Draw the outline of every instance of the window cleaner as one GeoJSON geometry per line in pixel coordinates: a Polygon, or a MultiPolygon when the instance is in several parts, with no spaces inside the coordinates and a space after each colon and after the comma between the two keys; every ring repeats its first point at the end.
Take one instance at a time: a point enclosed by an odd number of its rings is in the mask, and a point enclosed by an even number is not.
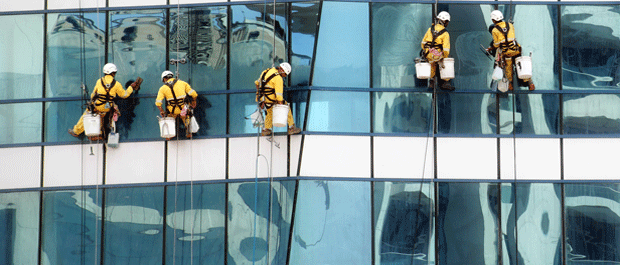
{"type": "Polygon", "coordinates": [[[440,88],[446,90],[454,90],[454,87],[450,83],[450,79],[454,78],[453,73],[453,58],[448,58],[450,51],[450,39],[449,34],[446,29],[450,20],[450,13],[443,11],[436,16],[436,20],[427,31],[421,43],[422,49],[420,53],[422,60],[426,60],[431,65],[430,74],[428,85],[429,88],[434,88],[436,83],[435,78],[437,71],[440,66],[443,70],[447,67],[452,67],[452,71],[445,71],[444,73],[451,73],[450,76],[441,76],[437,83],[440,84],[440,88]],[[449,61],[449,63],[444,63],[444,60],[449,61]]]}

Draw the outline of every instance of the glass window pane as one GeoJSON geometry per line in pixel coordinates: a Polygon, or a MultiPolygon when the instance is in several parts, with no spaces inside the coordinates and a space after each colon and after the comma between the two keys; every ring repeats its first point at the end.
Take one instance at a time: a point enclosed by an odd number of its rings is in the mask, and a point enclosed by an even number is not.
{"type": "Polygon", "coordinates": [[[459,93],[437,93],[438,125],[438,133],[466,134],[495,134],[497,122],[496,115],[496,94],[481,94],[459,93]]]}
{"type": "Polygon", "coordinates": [[[432,93],[427,93],[373,92],[373,118],[374,132],[379,133],[400,133],[404,132],[411,133],[429,133],[433,129],[431,123],[433,111],[431,110],[432,106],[432,93]]]}
{"type": "Polygon", "coordinates": [[[72,264],[98,264],[100,259],[101,235],[101,199],[102,191],[91,189],[85,190],[61,191],[51,191],[43,193],[43,211],[42,252],[43,260],[47,261],[49,265],[72,264]]]}
{"type": "Polygon", "coordinates": [[[336,181],[320,181],[300,180],[294,222],[290,256],[290,264],[368,264],[371,260],[371,247],[370,182],[336,181]]]}
{"type": "MultiPolygon", "coordinates": [[[[559,96],[554,94],[507,94],[504,96],[500,96],[499,99],[500,104],[499,109],[500,134],[513,134],[513,114],[515,122],[514,126],[517,134],[526,134],[547,135],[558,134],[559,130],[559,96]],[[514,107],[516,105],[516,112],[513,113],[514,107]]],[[[497,112],[493,110],[493,115],[497,116],[497,112]]]]}
{"type": "Polygon", "coordinates": [[[2,128],[2,133],[0,133],[0,144],[36,143],[41,142],[42,118],[42,103],[16,103],[14,104],[0,104],[0,128],[2,128]]]}
{"type": "Polygon", "coordinates": [[[421,48],[420,44],[421,40],[429,26],[428,22],[432,20],[432,6],[427,4],[372,3],[372,13],[373,17],[372,21],[373,77],[373,87],[390,88],[414,87],[418,80],[418,86],[426,86],[426,80],[420,81],[415,78],[415,66],[414,59],[419,56],[419,52],[421,48]]]}
{"type": "MultiPolygon", "coordinates": [[[[255,93],[243,93],[239,94],[230,94],[230,103],[231,107],[229,111],[230,127],[230,134],[258,133],[258,128],[253,127],[252,123],[249,117],[257,108],[257,105],[255,101],[255,93]]],[[[296,126],[300,127],[303,123],[302,119],[305,109],[305,94],[308,92],[297,92],[293,91],[290,98],[296,101],[288,101],[290,104],[296,126]]],[[[275,133],[288,131],[286,127],[275,127],[272,128],[275,133]]],[[[287,92],[285,92],[285,99],[288,99],[287,92]]]]}
{"type": "Polygon", "coordinates": [[[199,95],[197,100],[197,106],[194,110],[194,114],[200,127],[199,131],[194,136],[211,135],[222,135],[226,134],[226,95],[199,95]]]}
{"type": "Polygon", "coordinates": [[[499,185],[495,183],[452,183],[438,182],[437,226],[438,255],[437,264],[499,264],[498,257],[498,209],[498,191],[499,185]]]}
{"type": "Polygon", "coordinates": [[[620,221],[620,187],[616,184],[565,184],[565,216],[566,264],[574,265],[581,264],[609,264],[620,263],[620,229],[618,225],[620,221]]]}
{"type": "Polygon", "coordinates": [[[562,231],[561,192],[560,184],[546,183],[516,183],[516,196],[514,183],[502,183],[501,188],[501,215],[503,234],[502,240],[503,248],[502,257],[503,261],[498,264],[525,264],[527,260],[542,264],[562,264],[562,253],[561,249],[562,231]]]}
{"type": "Polygon", "coordinates": [[[616,108],[611,107],[620,105],[620,96],[612,94],[567,94],[563,96],[563,134],[615,134],[620,133],[620,117],[616,108]]]}
{"type": "Polygon", "coordinates": [[[287,60],[287,32],[288,30],[284,3],[276,4],[276,17],[274,22],[273,13],[274,8],[272,4],[238,5],[232,6],[232,21],[233,25],[231,29],[230,65],[231,69],[230,89],[234,90],[241,89],[255,89],[254,82],[263,70],[274,65],[287,60]]]}
{"type": "Polygon", "coordinates": [[[209,265],[224,264],[225,212],[225,184],[203,184],[201,185],[190,185],[168,186],[167,191],[166,242],[166,264],[202,264],[209,265]]]}
{"type": "Polygon", "coordinates": [[[316,86],[339,87],[358,87],[365,88],[369,87],[369,18],[368,3],[340,2],[324,1],[322,7],[319,34],[316,50],[316,60],[314,68],[314,75],[312,85],[316,86]]]}
{"type": "Polygon", "coordinates": [[[369,96],[369,92],[353,92],[331,91],[312,91],[310,98],[308,120],[308,126],[307,130],[321,132],[351,132],[366,133],[370,132],[369,96]]]}
{"type": "Polygon", "coordinates": [[[106,190],[105,198],[104,225],[104,263],[112,265],[125,264],[162,264],[163,224],[163,187],[133,187],[131,188],[111,188],[106,190]]]}
{"type": "Polygon", "coordinates": [[[320,2],[306,2],[304,3],[292,3],[290,32],[291,30],[291,51],[292,49],[291,61],[292,71],[290,76],[291,86],[308,86],[313,58],[314,46],[318,24],[317,24],[320,2]]]}
{"type": "Polygon", "coordinates": [[[72,136],[67,133],[68,128],[71,130],[85,110],[84,106],[85,102],[81,101],[58,101],[54,102],[45,102],[45,141],[48,142],[75,141],[79,141],[79,139],[72,136]]]}
{"type": "MultiPolygon", "coordinates": [[[[286,264],[290,234],[290,229],[293,205],[293,197],[295,193],[295,181],[280,181],[268,183],[263,182],[230,183],[228,191],[228,250],[228,264],[286,264]]],[[[303,264],[301,263],[291,262],[291,264],[303,264]]]]}
{"type": "MultiPolygon", "coordinates": [[[[193,89],[197,91],[220,90],[226,90],[227,39],[227,7],[202,7],[204,8],[181,9],[180,19],[177,19],[177,8],[170,8],[171,13],[170,38],[169,52],[171,60],[186,59],[186,64],[178,64],[179,77],[191,84],[193,89]]],[[[168,68],[176,71],[177,65],[172,65],[168,68]]]]}
{"type": "Polygon", "coordinates": [[[105,13],[54,13],[47,15],[47,30],[46,97],[56,97],[79,96],[84,94],[88,97],[92,91],[96,80],[101,77],[102,67],[105,62],[105,13]],[[88,94],[81,91],[81,83],[87,87],[88,94]]]}
{"type": "Polygon", "coordinates": [[[0,244],[0,264],[39,264],[38,258],[36,254],[39,247],[39,229],[40,207],[40,194],[37,190],[36,192],[24,192],[0,193],[0,205],[4,205],[0,211],[0,236],[2,239],[2,244],[0,244]]]}
{"type": "Polygon", "coordinates": [[[133,95],[126,99],[122,99],[115,101],[119,106],[119,108],[121,115],[116,123],[117,129],[121,140],[134,139],[155,138],[159,138],[160,134],[158,120],[156,117],[160,115],[159,111],[155,106],[155,97],[137,97],[133,95]]]}
{"type": "Polygon", "coordinates": [[[115,64],[118,69],[117,75],[115,77],[122,85],[131,80],[135,80],[139,75],[144,81],[141,86],[141,92],[145,94],[156,94],[159,88],[162,85],[161,76],[162,71],[167,68],[166,55],[166,13],[165,9],[154,9],[150,10],[132,10],[110,11],[109,48],[109,54],[108,61],[115,64]]]}
{"type": "Polygon", "coordinates": [[[434,219],[434,186],[430,183],[375,182],[374,187],[374,230],[375,264],[435,264],[434,219]]]}
{"type": "Polygon", "coordinates": [[[2,36],[2,41],[0,41],[0,71],[0,82],[3,87],[0,91],[0,100],[8,99],[38,98],[42,97],[43,68],[43,42],[44,38],[43,27],[43,14],[34,14],[30,15],[10,15],[0,16],[0,36],[2,36]]]}
{"type": "Polygon", "coordinates": [[[563,5],[561,9],[562,43],[562,67],[563,89],[618,89],[619,83],[620,39],[618,35],[620,31],[620,17],[616,10],[618,6],[610,5],[563,5]]]}

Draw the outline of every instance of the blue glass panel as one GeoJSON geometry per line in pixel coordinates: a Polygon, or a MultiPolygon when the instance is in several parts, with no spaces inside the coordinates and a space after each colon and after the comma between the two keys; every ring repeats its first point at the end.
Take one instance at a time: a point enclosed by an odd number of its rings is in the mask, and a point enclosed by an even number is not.
{"type": "MultiPolygon", "coordinates": [[[[254,128],[249,117],[257,108],[257,105],[255,101],[255,93],[244,93],[240,94],[230,94],[230,104],[231,106],[229,111],[230,127],[230,134],[254,133],[258,133],[258,128],[254,128]]],[[[290,103],[292,113],[293,113],[296,127],[304,123],[297,122],[303,117],[303,113],[305,110],[305,104],[302,110],[299,105],[305,103],[304,96],[297,93],[308,93],[304,91],[305,92],[291,92],[291,98],[293,101],[286,101],[290,103]],[[299,103],[295,101],[301,101],[299,103]]],[[[287,132],[287,127],[277,127],[273,127],[275,133],[282,132],[287,132]]],[[[285,92],[285,99],[288,99],[287,92],[285,92]]]]}
{"type": "Polygon", "coordinates": [[[166,264],[202,264],[209,265],[224,264],[225,212],[225,184],[203,184],[201,185],[190,185],[168,186],[167,191],[166,244],[166,264]]]}
{"type": "Polygon", "coordinates": [[[311,91],[307,130],[311,131],[326,132],[353,132],[366,133],[370,132],[369,92],[352,92],[330,91],[311,91]]]}
{"type": "Polygon", "coordinates": [[[618,89],[620,81],[620,38],[617,33],[620,29],[620,17],[618,17],[615,5],[563,5],[561,9],[562,47],[562,67],[563,89],[618,89]]]}
{"type": "Polygon", "coordinates": [[[387,92],[374,92],[373,105],[374,109],[373,114],[373,131],[377,133],[399,133],[403,132],[418,133],[429,133],[432,129],[432,97],[432,93],[403,93],[397,92],[393,93],[387,92]]]}
{"type": "Polygon", "coordinates": [[[415,78],[416,73],[414,59],[419,56],[419,52],[421,49],[420,43],[429,26],[427,22],[432,21],[432,6],[427,4],[372,3],[372,21],[373,77],[373,87],[391,88],[412,87],[416,86],[416,80],[419,86],[426,86],[426,80],[420,81],[415,78]]]}
{"type": "Polygon", "coordinates": [[[33,14],[31,15],[8,15],[0,16],[0,36],[2,36],[0,43],[0,77],[0,82],[3,87],[0,91],[0,100],[7,99],[40,98],[43,94],[42,88],[43,80],[43,63],[44,39],[43,14],[33,14]]]}
{"type": "Polygon", "coordinates": [[[294,222],[290,254],[290,264],[369,264],[371,257],[371,242],[370,187],[370,182],[336,181],[312,181],[300,180],[294,222]]]}
{"type": "Polygon", "coordinates": [[[108,50],[108,61],[115,64],[118,69],[117,75],[114,77],[123,84],[130,80],[134,80],[138,76],[142,77],[144,81],[141,86],[141,92],[145,94],[156,94],[159,88],[162,84],[161,77],[161,73],[167,68],[166,55],[166,10],[162,9],[154,9],[150,10],[110,11],[110,22],[108,50]]]}
{"type": "Polygon", "coordinates": [[[499,116],[496,111],[491,112],[499,117],[500,133],[505,134],[513,134],[513,115],[515,122],[514,126],[516,134],[527,134],[550,135],[559,133],[559,96],[554,94],[507,94],[499,97],[499,116]],[[516,110],[513,114],[514,107],[516,104],[516,110]]]}
{"type": "Polygon", "coordinates": [[[15,192],[13,193],[0,193],[0,200],[3,206],[0,210],[0,238],[0,264],[39,264],[37,252],[39,248],[39,232],[40,198],[39,192],[15,192]]]}
{"type": "Polygon", "coordinates": [[[324,1],[322,6],[318,39],[316,50],[316,60],[314,68],[314,76],[311,84],[315,86],[340,87],[358,87],[365,88],[369,87],[369,16],[368,3],[340,2],[324,1]]]}
{"type": "Polygon", "coordinates": [[[291,61],[292,71],[290,78],[292,86],[308,86],[310,82],[310,75],[313,57],[314,46],[318,24],[317,24],[319,8],[319,2],[307,2],[303,3],[291,3],[291,24],[290,28],[291,34],[291,52],[292,50],[291,61]]]}
{"type": "Polygon", "coordinates": [[[42,118],[42,103],[18,103],[14,104],[0,104],[0,128],[2,128],[2,133],[0,133],[0,144],[7,144],[30,143],[41,142],[42,118]]]}
{"type": "Polygon", "coordinates": [[[375,264],[383,264],[387,265],[398,264],[435,264],[434,251],[435,247],[434,236],[434,185],[430,183],[407,183],[385,182],[375,182],[373,191],[374,199],[374,230],[375,264]]]}
{"type": "Polygon", "coordinates": [[[80,96],[84,93],[80,87],[83,83],[91,93],[94,83],[102,75],[102,67],[105,62],[105,13],[56,13],[47,15],[47,23],[46,82],[46,97],[80,96]]]}
{"type": "Polygon", "coordinates": [[[495,134],[497,122],[496,115],[496,94],[480,94],[458,93],[438,93],[436,102],[438,111],[438,133],[468,134],[495,134]]]}
{"type": "Polygon", "coordinates": [[[68,134],[67,130],[72,128],[81,116],[85,109],[83,101],[58,101],[54,102],[45,102],[45,141],[48,142],[71,141],[79,141],[81,140],[68,134]]]}
{"type": "Polygon", "coordinates": [[[503,183],[501,187],[501,216],[503,233],[502,242],[504,251],[501,264],[525,264],[531,261],[541,264],[562,264],[562,253],[561,249],[562,231],[561,192],[560,184],[546,183],[517,183],[515,192],[515,184],[503,183]]]}
{"type": "Polygon", "coordinates": [[[140,97],[136,94],[129,97],[130,98],[117,100],[121,114],[117,122],[117,132],[119,133],[121,141],[130,139],[159,138],[160,134],[157,116],[159,116],[159,111],[155,106],[155,97],[140,97]]]}
{"type": "Polygon", "coordinates": [[[620,263],[620,229],[618,225],[620,221],[620,188],[618,184],[565,184],[565,220],[566,264],[574,265],[581,264],[615,264],[620,263]]]}
{"type": "Polygon", "coordinates": [[[196,91],[219,90],[226,90],[227,40],[227,7],[205,7],[188,9],[184,8],[180,9],[180,16],[177,15],[177,9],[173,8],[171,10],[169,41],[169,52],[171,60],[186,59],[186,64],[170,65],[169,67],[172,71],[176,71],[178,67],[180,78],[189,82],[196,91]]]}
{"type": "Polygon", "coordinates": [[[42,237],[42,255],[48,264],[52,265],[71,264],[99,264],[101,243],[101,196],[104,192],[92,189],[82,190],[53,191],[43,192],[43,214],[42,237]]]}
{"type": "Polygon", "coordinates": [[[439,182],[438,186],[437,225],[437,238],[438,242],[437,255],[437,264],[498,264],[499,249],[497,240],[498,236],[499,208],[498,193],[499,183],[450,183],[439,182]]]}
{"type": "Polygon", "coordinates": [[[226,95],[199,95],[196,108],[194,113],[201,129],[194,136],[209,135],[222,135],[226,134],[226,95]]]}
{"type": "MultiPolygon", "coordinates": [[[[277,182],[260,182],[230,183],[228,191],[228,253],[228,264],[274,264],[286,264],[293,204],[293,199],[295,192],[295,181],[279,181],[277,182]]],[[[291,264],[301,264],[292,262],[291,264]]]]}
{"type": "Polygon", "coordinates": [[[163,234],[163,204],[163,187],[135,187],[131,188],[113,188],[107,189],[105,194],[104,227],[104,264],[116,265],[123,264],[162,264],[163,234]]]}
{"type": "Polygon", "coordinates": [[[230,58],[231,77],[230,80],[230,89],[234,90],[239,89],[255,89],[254,82],[263,70],[274,65],[287,60],[287,37],[288,27],[285,12],[284,3],[276,4],[276,17],[274,22],[273,12],[274,8],[272,4],[238,5],[232,6],[232,16],[230,58]]]}
{"type": "Polygon", "coordinates": [[[611,107],[620,105],[620,95],[610,94],[567,94],[563,96],[563,134],[615,134],[620,133],[620,117],[616,109],[611,107]]]}

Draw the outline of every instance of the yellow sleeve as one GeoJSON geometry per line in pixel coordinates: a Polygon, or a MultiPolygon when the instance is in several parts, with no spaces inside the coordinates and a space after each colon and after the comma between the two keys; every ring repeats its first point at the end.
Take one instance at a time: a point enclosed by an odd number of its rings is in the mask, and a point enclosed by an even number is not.
{"type": "Polygon", "coordinates": [[[493,48],[498,48],[499,46],[499,45],[503,39],[503,34],[497,30],[495,27],[492,32],[493,40],[493,48]]]}
{"type": "Polygon", "coordinates": [[[124,90],[121,84],[117,80],[117,82],[113,89],[115,91],[116,95],[122,98],[126,98],[130,96],[133,92],[133,87],[130,86],[126,89],[128,90],[124,90]]]}
{"type": "Polygon", "coordinates": [[[163,92],[164,91],[164,87],[168,87],[164,85],[165,86],[160,87],[155,101],[155,105],[160,107],[161,105],[162,107],[163,101],[165,96],[163,92]]]}
{"type": "Polygon", "coordinates": [[[195,99],[198,95],[196,91],[192,89],[190,85],[188,83],[184,82],[185,88],[185,93],[189,95],[195,99]]]}
{"type": "Polygon", "coordinates": [[[446,30],[446,32],[440,36],[443,49],[443,53],[445,59],[446,58],[449,56],[450,50],[450,39],[449,34],[446,30]]]}
{"type": "Polygon", "coordinates": [[[424,49],[425,44],[428,42],[432,41],[432,39],[431,28],[429,28],[425,34],[421,43],[421,48],[424,49]]]}

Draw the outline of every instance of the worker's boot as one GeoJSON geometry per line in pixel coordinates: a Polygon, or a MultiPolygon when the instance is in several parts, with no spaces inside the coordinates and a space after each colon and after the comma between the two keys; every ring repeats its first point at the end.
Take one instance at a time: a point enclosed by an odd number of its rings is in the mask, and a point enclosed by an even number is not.
{"type": "Polygon", "coordinates": [[[75,137],[79,137],[79,135],[75,133],[72,129],[69,129],[68,132],[71,136],[75,137]]]}
{"type": "Polygon", "coordinates": [[[533,81],[530,80],[528,83],[529,90],[531,91],[535,90],[535,86],[533,82],[533,81]]]}
{"type": "Polygon", "coordinates": [[[451,85],[449,81],[445,81],[441,86],[441,89],[451,91],[455,90],[454,86],[451,85]]]}
{"type": "Polygon", "coordinates": [[[290,135],[297,134],[301,132],[301,129],[295,126],[293,126],[288,129],[288,135],[290,135]]]}
{"type": "Polygon", "coordinates": [[[435,87],[435,78],[432,78],[428,79],[428,88],[434,89],[435,87]]]}
{"type": "Polygon", "coordinates": [[[261,133],[262,136],[268,136],[272,134],[272,130],[270,129],[263,129],[261,133]]]}
{"type": "Polygon", "coordinates": [[[513,91],[513,86],[512,82],[509,82],[508,85],[508,89],[509,91],[513,91]]]}

